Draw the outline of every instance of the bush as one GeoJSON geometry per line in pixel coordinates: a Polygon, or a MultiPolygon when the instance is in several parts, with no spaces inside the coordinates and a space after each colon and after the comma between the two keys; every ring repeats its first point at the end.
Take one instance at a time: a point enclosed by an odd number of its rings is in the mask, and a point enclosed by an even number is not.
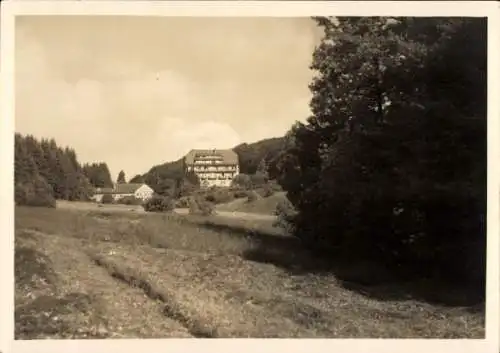
{"type": "Polygon", "coordinates": [[[203,199],[199,198],[191,198],[190,201],[189,210],[189,214],[196,215],[208,216],[214,214],[215,209],[213,204],[203,199]]]}
{"type": "Polygon", "coordinates": [[[54,196],[53,198],[52,189],[45,179],[41,177],[35,177],[32,182],[23,183],[19,183],[15,185],[15,201],[16,205],[21,205],[37,207],[43,207],[56,208],[56,202],[54,196]]]}
{"type": "Polygon", "coordinates": [[[215,203],[215,201],[216,199],[214,194],[209,194],[205,196],[205,199],[206,201],[215,203]]]}
{"type": "Polygon", "coordinates": [[[241,190],[236,190],[238,191],[234,191],[233,196],[234,194],[234,198],[243,198],[247,197],[247,191],[241,190]]]}
{"type": "Polygon", "coordinates": [[[259,172],[255,172],[257,173],[251,175],[250,178],[251,186],[253,187],[257,187],[265,185],[268,181],[268,177],[263,173],[259,172]]]}
{"type": "Polygon", "coordinates": [[[175,203],[175,208],[189,208],[190,202],[191,197],[187,196],[186,196],[179,198],[175,203]]]}
{"type": "Polygon", "coordinates": [[[140,199],[135,197],[136,196],[127,196],[117,200],[117,203],[127,205],[139,205],[143,204],[143,200],[140,199]]]}
{"type": "Polygon", "coordinates": [[[235,176],[233,180],[233,185],[241,187],[245,189],[247,189],[251,187],[252,183],[250,176],[246,174],[239,174],[235,176]]]}
{"type": "Polygon", "coordinates": [[[173,210],[175,205],[174,204],[173,200],[169,197],[168,197],[156,195],[151,198],[145,203],[144,204],[144,210],[147,212],[167,212],[173,210]]]}
{"type": "Polygon", "coordinates": [[[227,188],[211,188],[209,193],[205,195],[204,199],[209,202],[217,204],[226,203],[231,201],[234,199],[234,195],[232,191],[227,188]]]}
{"type": "Polygon", "coordinates": [[[112,195],[110,194],[104,194],[101,200],[101,203],[104,204],[110,204],[114,203],[114,199],[112,195]]]}
{"type": "Polygon", "coordinates": [[[273,190],[275,192],[279,192],[283,191],[283,189],[280,184],[279,184],[274,180],[272,180],[268,182],[267,186],[273,190]]]}
{"type": "Polygon", "coordinates": [[[253,190],[251,190],[247,192],[247,202],[253,202],[261,198],[259,194],[255,191],[253,190]]]}
{"type": "Polygon", "coordinates": [[[217,204],[226,203],[231,201],[234,200],[234,195],[229,189],[225,188],[221,188],[216,191],[214,195],[215,197],[215,203],[217,204]]]}
{"type": "Polygon", "coordinates": [[[273,225],[280,228],[284,229],[286,233],[293,233],[293,229],[294,219],[296,217],[297,213],[291,202],[287,198],[279,201],[276,207],[275,214],[277,218],[273,225]]]}
{"type": "Polygon", "coordinates": [[[274,193],[275,192],[272,187],[268,185],[264,185],[263,187],[259,189],[259,195],[265,198],[272,196],[274,193]]]}

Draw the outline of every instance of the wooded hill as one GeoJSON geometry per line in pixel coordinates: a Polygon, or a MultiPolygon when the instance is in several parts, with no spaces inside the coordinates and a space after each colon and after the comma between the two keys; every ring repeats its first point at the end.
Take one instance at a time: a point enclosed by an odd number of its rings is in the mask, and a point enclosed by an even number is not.
{"type": "MultiPolygon", "coordinates": [[[[240,171],[243,174],[255,174],[260,164],[264,161],[271,171],[279,155],[285,146],[285,140],[281,137],[276,137],[262,140],[251,144],[245,143],[239,145],[233,148],[239,157],[240,171]]],[[[152,167],[148,172],[142,175],[136,175],[129,182],[145,182],[155,190],[158,194],[167,195],[173,193],[179,181],[184,178],[183,163],[183,158],[176,161],[169,162],[152,167]]]]}

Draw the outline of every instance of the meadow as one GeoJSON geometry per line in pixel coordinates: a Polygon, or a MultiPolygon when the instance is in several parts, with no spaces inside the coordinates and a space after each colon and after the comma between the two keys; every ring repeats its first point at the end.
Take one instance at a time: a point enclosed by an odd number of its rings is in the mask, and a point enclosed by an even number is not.
{"type": "Polygon", "coordinates": [[[434,298],[417,294],[416,286],[424,293],[425,282],[392,284],[383,280],[383,271],[374,267],[355,264],[339,264],[335,267],[305,250],[298,239],[288,236],[262,220],[242,220],[219,217],[198,217],[168,213],[114,212],[105,208],[76,207],[45,208],[15,207],[15,339],[63,338],[174,338],[186,337],[219,338],[223,337],[284,338],[484,338],[484,306],[467,304],[467,298],[445,305],[434,299],[449,292],[449,287],[440,291],[433,287],[434,298]]]}

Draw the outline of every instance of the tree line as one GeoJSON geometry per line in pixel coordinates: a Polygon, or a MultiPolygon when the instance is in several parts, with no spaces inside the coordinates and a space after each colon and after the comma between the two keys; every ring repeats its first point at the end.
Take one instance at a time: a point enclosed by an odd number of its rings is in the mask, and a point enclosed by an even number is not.
{"type": "Polygon", "coordinates": [[[89,199],[95,187],[112,187],[111,177],[106,163],[97,163],[82,165],[78,161],[76,153],[72,148],[58,146],[54,139],[38,139],[31,135],[23,136],[17,132],[15,135],[14,164],[15,204],[20,205],[42,206],[55,207],[55,199],[75,201],[89,199]]]}
{"type": "Polygon", "coordinates": [[[343,258],[352,261],[369,259],[383,264],[405,278],[435,278],[458,283],[474,283],[479,291],[484,293],[486,246],[486,57],[487,27],[485,19],[432,18],[333,18],[319,17],[314,19],[324,31],[323,39],[313,54],[311,68],[316,72],[310,86],[313,95],[310,105],[313,114],[303,123],[298,121],[286,135],[286,147],[278,158],[276,175],[297,212],[289,220],[289,227],[309,246],[327,253],[330,258],[343,258]]]}

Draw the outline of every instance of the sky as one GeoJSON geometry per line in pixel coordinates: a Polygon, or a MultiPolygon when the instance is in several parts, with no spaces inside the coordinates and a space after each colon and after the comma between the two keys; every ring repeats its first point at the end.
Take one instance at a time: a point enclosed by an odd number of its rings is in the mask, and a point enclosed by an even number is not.
{"type": "Polygon", "coordinates": [[[15,132],[55,139],[58,145],[74,148],[81,163],[102,161],[107,163],[115,180],[119,170],[124,170],[128,179],[148,171],[152,166],[180,158],[193,148],[231,148],[243,142],[251,143],[265,138],[282,136],[296,120],[305,120],[309,115],[310,92],[308,86],[313,74],[309,69],[314,49],[322,35],[310,18],[237,18],[60,16],[26,16],[16,18],[15,77],[15,132]]]}

